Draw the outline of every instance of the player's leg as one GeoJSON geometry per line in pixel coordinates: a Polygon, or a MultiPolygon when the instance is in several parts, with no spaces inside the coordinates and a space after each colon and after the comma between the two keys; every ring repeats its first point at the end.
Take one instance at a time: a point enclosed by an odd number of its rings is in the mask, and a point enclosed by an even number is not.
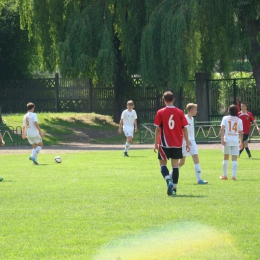
{"type": "Polygon", "coordinates": [[[226,180],[228,179],[227,176],[228,165],[229,155],[231,153],[230,149],[231,150],[230,146],[224,146],[223,149],[224,158],[222,163],[222,167],[223,175],[219,177],[221,178],[219,179],[226,180]]]}
{"type": "Polygon", "coordinates": [[[199,160],[198,154],[193,154],[192,156],[194,164],[194,169],[196,176],[198,185],[199,184],[207,184],[208,182],[209,181],[202,180],[201,173],[201,168],[199,160]]]}
{"type": "Polygon", "coordinates": [[[178,183],[179,177],[179,160],[183,158],[182,149],[183,148],[170,148],[171,150],[170,149],[171,154],[170,155],[172,167],[172,175],[173,191],[172,189],[173,195],[176,195],[178,183]]]}
{"type": "Polygon", "coordinates": [[[239,153],[239,148],[234,146],[233,146],[231,151],[232,157],[232,180],[236,180],[237,169],[238,167],[237,161],[237,157],[239,153]]]}
{"type": "Polygon", "coordinates": [[[172,191],[173,185],[170,178],[169,171],[167,167],[167,162],[169,154],[169,148],[164,148],[160,146],[158,152],[158,156],[160,167],[160,169],[161,173],[167,184],[167,193],[168,195],[172,195],[172,191]]]}
{"type": "Polygon", "coordinates": [[[248,147],[248,135],[247,134],[243,134],[243,147],[239,152],[239,157],[243,151],[245,147],[248,147]]]}
{"type": "Polygon", "coordinates": [[[126,137],[126,141],[125,145],[124,154],[125,157],[129,157],[128,152],[130,148],[130,144],[132,143],[133,133],[132,129],[129,129],[125,128],[124,131],[126,137]]]}
{"type": "Polygon", "coordinates": [[[249,135],[244,135],[245,137],[245,141],[243,142],[244,146],[244,148],[246,151],[249,158],[251,158],[252,157],[248,146],[248,139],[249,135]]]}
{"type": "Polygon", "coordinates": [[[178,165],[180,167],[184,165],[186,160],[186,156],[183,156],[183,158],[179,160],[178,165]]]}
{"type": "Polygon", "coordinates": [[[34,164],[38,164],[37,160],[37,156],[40,151],[41,151],[43,144],[41,136],[39,136],[41,135],[30,138],[30,143],[31,143],[33,148],[31,156],[28,158],[33,161],[34,164]]]}
{"type": "Polygon", "coordinates": [[[41,142],[36,144],[34,149],[33,156],[36,160],[37,162],[37,158],[38,154],[41,150],[43,146],[43,143],[41,142]]]}

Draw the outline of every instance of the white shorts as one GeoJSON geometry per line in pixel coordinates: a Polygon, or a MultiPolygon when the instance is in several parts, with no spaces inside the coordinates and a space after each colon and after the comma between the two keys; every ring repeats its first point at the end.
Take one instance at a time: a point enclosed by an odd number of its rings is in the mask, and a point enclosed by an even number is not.
{"type": "Polygon", "coordinates": [[[236,156],[240,155],[239,154],[239,147],[237,146],[223,146],[223,151],[222,149],[223,154],[228,154],[236,156]]]}
{"type": "Polygon", "coordinates": [[[31,145],[34,144],[38,144],[42,142],[42,139],[40,135],[36,135],[38,136],[31,136],[27,137],[28,141],[31,145]]]}
{"type": "Polygon", "coordinates": [[[191,156],[197,154],[198,154],[198,149],[195,141],[189,141],[191,142],[190,151],[191,152],[187,152],[186,149],[186,141],[184,141],[182,146],[182,150],[183,156],[191,156]]]}
{"type": "Polygon", "coordinates": [[[128,127],[123,127],[123,130],[126,137],[130,137],[129,136],[133,137],[134,135],[134,128],[128,127]]]}

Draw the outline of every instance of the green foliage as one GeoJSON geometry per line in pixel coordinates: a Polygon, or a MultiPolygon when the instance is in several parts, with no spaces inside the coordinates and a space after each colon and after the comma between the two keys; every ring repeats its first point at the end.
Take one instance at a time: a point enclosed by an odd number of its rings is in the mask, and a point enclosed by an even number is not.
{"type": "Polygon", "coordinates": [[[0,79],[19,79],[31,77],[32,74],[36,68],[38,59],[37,59],[35,46],[33,38],[31,42],[28,42],[28,30],[20,30],[20,21],[18,8],[15,1],[3,1],[0,10],[0,79]]]}

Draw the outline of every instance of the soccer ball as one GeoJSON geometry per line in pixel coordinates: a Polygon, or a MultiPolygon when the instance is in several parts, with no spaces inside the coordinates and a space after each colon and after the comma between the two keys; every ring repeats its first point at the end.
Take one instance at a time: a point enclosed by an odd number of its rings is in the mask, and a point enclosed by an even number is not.
{"type": "Polygon", "coordinates": [[[54,159],[55,162],[57,163],[61,163],[62,162],[62,158],[60,156],[56,156],[54,159]]]}

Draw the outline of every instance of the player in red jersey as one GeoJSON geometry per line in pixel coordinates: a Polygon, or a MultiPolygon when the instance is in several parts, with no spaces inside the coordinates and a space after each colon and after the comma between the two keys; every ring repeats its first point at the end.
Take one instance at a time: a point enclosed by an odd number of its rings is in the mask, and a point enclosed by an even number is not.
{"type": "Polygon", "coordinates": [[[167,195],[176,195],[176,191],[179,177],[179,164],[178,166],[179,159],[183,158],[182,151],[183,134],[186,141],[186,148],[188,152],[190,150],[188,138],[188,133],[187,128],[188,124],[183,111],[173,106],[174,100],[173,93],[169,91],[166,91],[163,96],[166,107],[159,110],[158,109],[154,122],[155,127],[156,125],[155,134],[154,152],[158,152],[158,157],[161,169],[162,175],[166,181],[167,185],[167,195]],[[167,162],[171,157],[172,171],[172,183],[171,181],[168,168],[167,167],[167,162]]]}
{"type": "Polygon", "coordinates": [[[238,117],[242,120],[243,124],[243,148],[240,150],[239,155],[243,152],[244,149],[244,147],[250,159],[252,157],[250,151],[248,147],[248,139],[250,131],[250,126],[251,122],[254,124],[258,132],[260,132],[260,130],[257,123],[256,122],[254,117],[247,109],[248,106],[246,102],[242,102],[241,105],[241,110],[238,114],[238,117]]]}

